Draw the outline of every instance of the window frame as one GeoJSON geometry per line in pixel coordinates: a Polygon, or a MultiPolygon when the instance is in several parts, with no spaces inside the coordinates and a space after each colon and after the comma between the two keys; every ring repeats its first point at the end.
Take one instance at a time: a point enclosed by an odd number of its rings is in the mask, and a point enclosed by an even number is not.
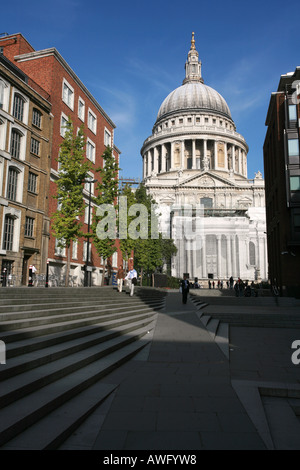
{"type": "Polygon", "coordinates": [[[42,114],[40,110],[36,108],[33,108],[32,113],[32,125],[40,129],[42,128],[42,114]]]}
{"type": "Polygon", "coordinates": [[[63,78],[62,87],[62,100],[73,112],[74,108],[74,98],[75,96],[74,89],[70,84],[65,78],[63,78]],[[66,89],[69,92],[66,98],[65,91],[66,89]],[[71,100],[70,98],[71,96],[71,100]]]}
{"type": "Polygon", "coordinates": [[[89,108],[88,109],[88,116],[87,121],[89,131],[90,129],[96,136],[97,130],[97,117],[95,113],[89,108]],[[90,116],[92,119],[92,124],[90,118],[90,116]]]}
{"type": "Polygon", "coordinates": [[[78,115],[79,119],[83,122],[85,122],[85,102],[80,96],[78,99],[78,115]],[[82,106],[83,112],[83,116],[81,115],[80,110],[80,103],[82,106]]]}
{"type": "Polygon", "coordinates": [[[4,216],[3,236],[2,243],[2,249],[6,251],[13,251],[14,240],[15,226],[15,217],[8,213],[4,216]],[[8,220],[10,220],[10,228],[11,229],[7,230],[8,224],[8,220]]]}
{"type": "Polygon", "coordinates": [[[28,238],[34,238],[34,224],[35,220],[34,218],[29,216],[25,216],[25,221],[24,236],[28,238]]]}

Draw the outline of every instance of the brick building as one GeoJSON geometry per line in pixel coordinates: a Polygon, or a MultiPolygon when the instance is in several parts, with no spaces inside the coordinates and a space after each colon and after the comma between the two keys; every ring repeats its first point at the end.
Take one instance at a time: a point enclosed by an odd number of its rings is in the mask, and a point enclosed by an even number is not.
{"type": "Polygon", "coordinates": [[[38,272],[45,272],[48,253],[49,227],[49,218],[48,214],[49,198],[44,196],[49,194],[50,162],[53,119],[48,95],[23,72],[0,53],[0,244],[0,260],[3,285],[28,285],[29,266],[34,264],[38,272]]]}
{"type": "MultiPolygon", "coordinates": [[[[114,144],[114,130],[116,126],[57,50],[53,48],[36,51],[20,33],[14,35],[6,36],[0,39],[0,46],[4,54],[47,92],[52,106],[53,122],[53,133],[51,159],[51,172],[49,190],[49,217],[57,208],[57,201],[53,197],[56,192],[56,181],[58,177],[58,159],[60,145],[64,135],[64,126],[69,116],[72,121],[75,129],[83,124],[86,138],[86,156],[92,163],[91,179],[97,179],[96,170],[103,164],[101,156],[108,145],[112,148],[115,159],[119,161],[120,151],[114,144]]],[[[70,275],[76,285],[82,285],[84,276],[83,268],[87,259],[87,244],[91,250],[88,256],[91,284],[96,285],[100,284],[103,273],[102,262],[92,244],[88,244],[83,238],[72,244],[71,269],[70,275]]],[[[50,228],[49,252],[49,274],[61,280],[65,273],[66,255],[65,250],[59,248],[50,228]]],[[[95,210],[89,196],[90,188],[92,197],[95,185],[88,183],[84,190],[84,196],[86,207],[84,221],[86,232],[88,227],[88,208],[90,203],[91,211],[95,210]]],[[[111,262],[115,270],[121,261],[121,255],[119,249],[111,262]]]]}
{"type": "Polygon", "coordinates": [[[278,87],[277,92],[272,93],[266,119],[267,130],[264,145],[264,165],[265,169],[266,203],[269,277],[273,286],[277,288],[281,295],[300,295],[300,272],[299,268],[300,252],[300,158],[299,147],[300,108],[299,104],[300,88],[300,66],[295,71],[281,76],[278,87]]]}

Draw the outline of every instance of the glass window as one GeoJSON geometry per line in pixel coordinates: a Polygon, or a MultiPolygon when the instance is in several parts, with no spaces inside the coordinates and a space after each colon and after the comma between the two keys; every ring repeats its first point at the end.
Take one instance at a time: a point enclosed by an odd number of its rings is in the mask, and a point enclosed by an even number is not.
{"type": "Polygon", "coordinates": [[[16,93],[14,96],[13,112],[13,116],[17,119],[21,121],[23,120],[24,110],[24,99],[20,95],[16,93]]]}
{"type": "Polygon", "coordinates": [[[5,86],[4,82],[0,79],[0,109],[3,109],[4,99],[4,90],[5,86]]]}
{"type": "Polygon", "coordinates": [[[80,98],[79,97],[78,104],[78,115],[81,120],[84,121],[85,108],[85,104],[83,100],[80,98]]]}
{"type": "Polygon", "coordinates": [[[299,154],[299,143],[298,139],[288,139],[288,155],[291,156],[298,156],[299,154]]]}
{"type": "Polygon", "coordinates": [[[93,133],[96,133],[96,126],[97,120],[95,115],[89,109],[88,116],[88,126],[90,130],[92,130],[93,133]]]}
{"type": "Polygon", "coordinates": [[[213,202],[212,198],[206,197],[204,197],[200,199],[200,203],[205,207],[203,208],[212,208],[213,206],[213,202]]]}
{"type": "Polygon", "coordinates": [[[111,136],[110,132],[106,129],[105,128],[104,138],[104,142],[105,146],[111,146],[111,136]]]}
{"type": "Polygon", "coordinates": [[[300,191],[300,176],[290,176],[290,190],[293,191],[300,191]]]}
{"type": "Polygon", "coordinates": [[[14,219],[11,215],[6,215],[5,218],[4,228],[3,243],[3,249],[6,250],[11,250],[13,249],[13,245],[14,225],[14,219]]]}
{"type": "Polygon", "coordinates": [[[95,147],[92,143],[91,141],[87,141],[87,158],[94,163],[95,161],[95,147]]]}
{"type": "Polygon", "coordinates": [[[25,223],[25,236],[28,237],[33,237],[33,236],[34,218],[26,216],[25,223]]]}
{"type": "Polygon", "coordinates": [[[66,136],[65,135],[67,123],[68,121],[66,117],[62,115],[61,118],[61,127],[60,132],[62,137],[66,136]]]}
{"type": "Polygon", "coordinates": [[[78,244],[77,240],[73,240],[72,245],[72,257],[73,259],[77,259],[78,245],[78,244]]]}
{"type": "Polygon", "coordinates": [[[41,116],[42,116],[40,111],[36,109],[33,109],[32,122],[32,124],[39,128],[41,128],[41,116]]]}
{"type": "Polygon", "coordinates": [[[36,155],[39,155],[40,142],[34,138],[31,138],[31,141],[30,152],[36,155]]]}
{"type": "Polygon", "coordinates": [[[31,172],[29,172],[28,181],[28,191],[35,193],[37,192],[37,175],[31,172]]]}
{"type": "Polygon", "coordinates": [[[65,103],[72,109],[73,109],[74,105],[74,91],[72,87],[64,80],[63,83],[63,96],[62,98],[65,103]]]}
{"type": "Polygon", "coordinates": [[[289,114],[289,119],[290,121],[297,120],[297,112],[296,105],[294,104],[288,106],[289,114]]]}
{"type": "Polygon", "coordinates": [[[17,190],[18,176],[19,171],[15,168],[10,167],[8,173],[7,195],[7,199],[8,199],[12,201],[16,201],[17,190]]]}
{"type": "Polygon", "coordinates": [[[15,158],[19,159],[20,155],[21,133],[14,129],[12,130],[11,139],[11,155],[15,158]]]}

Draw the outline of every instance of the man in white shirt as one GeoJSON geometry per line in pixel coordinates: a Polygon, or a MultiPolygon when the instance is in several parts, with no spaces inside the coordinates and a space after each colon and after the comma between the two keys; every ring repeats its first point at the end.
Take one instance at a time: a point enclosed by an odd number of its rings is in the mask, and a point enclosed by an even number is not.
{"type": "Polygon", "coordinates": [[[137,283],[137,274],[136,270],[132,267],[132,268],[128,273],[125,279],[129,281],[130,296],[133,296],[134,292],[134,287],[137,283]]]}

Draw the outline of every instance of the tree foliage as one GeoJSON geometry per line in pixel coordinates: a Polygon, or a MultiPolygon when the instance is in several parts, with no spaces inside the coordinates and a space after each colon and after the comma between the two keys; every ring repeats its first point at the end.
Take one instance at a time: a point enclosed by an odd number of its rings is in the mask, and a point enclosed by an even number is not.
{"type": "Polygon", "coordinates": [[[64,138],[60,146],[60,151],[58,159],[59,165],[58,178],[56,182],[57,186],[57,192],[54,198],[56,198],[59,206],[52,216],[53,222],[52,227],[54,234],[58,241],[58,245],[67,248],[66,286],[68,284],[69,273],[70,265],[70,246],[71,240],[76,240],[83,235],[81,230],[82,224],[80,218],[84,211],[83,188],[83,183],[87,175],[90,168],[90,163],[85,160],[85,139],[83,126],[81,126],[77,134],[74,133],[73,123],[69,117],[66,126],[64,138]]]}
{"type": "MultiPolygon", "coordinates": [[[[112,256],[117,249],[116,244],[117,233],[116,232],[116,222],[115,211],[105,210],[100,211],[100,210],[110,206],[112,208],[116,205],[119,191],[119,185],[118,176],[119,168],[118,163],[113,156],[112,149],[108,146],[105,150],[102,156],[103,162],[103,167],[101,167],[96,170],[99,175],[99,180],[96,188],[97,194],[93,200],[98,209],[94,215],[92,224],[93,242],[99,255],[104,259],[104,266],[107,260],[112,256]],[[100,234],[99,225],[103,224],[103,229],[100,234]]],[[[102,283],[104,283],[104,276],[102,276],[102,283]]]]}

